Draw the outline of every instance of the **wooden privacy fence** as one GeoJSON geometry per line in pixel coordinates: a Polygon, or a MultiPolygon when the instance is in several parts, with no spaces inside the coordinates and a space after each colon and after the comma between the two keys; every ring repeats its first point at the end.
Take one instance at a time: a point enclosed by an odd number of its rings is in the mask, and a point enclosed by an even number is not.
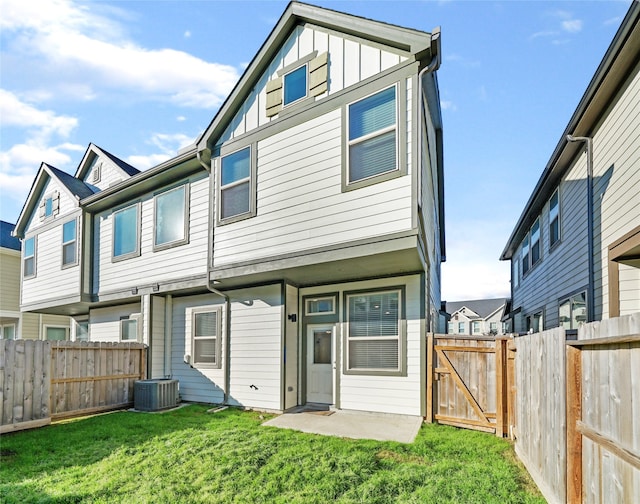
{"type": "Polygon", "coordinates": [[[514,434],[516,451],[549,503],[635,503],[640,501],[640,314],[586,324],[578,330],[578,340],[566,341],[565,331],[561,328],[514,338],[517,397],[514,434]]]}
{"type": "Polygon", "coordinates": [[[139,343],[69,342],[64,341],[2,340],[0,346],[0,433],[45,425],[56,419],[126,407],[133,404],[133,387],[135,381],[146,377],[146,345],[139,343]]]}
{"type": "Polygon", "coordinates": [[[510,422],[508,417],[510,400],[507,393],[513,388],[509,382],[509,371],[507,351],[508,338],[481,337],[429,334],[427,340],[427,421],[494,433],[501,437],[507,433],[510,422]]]}

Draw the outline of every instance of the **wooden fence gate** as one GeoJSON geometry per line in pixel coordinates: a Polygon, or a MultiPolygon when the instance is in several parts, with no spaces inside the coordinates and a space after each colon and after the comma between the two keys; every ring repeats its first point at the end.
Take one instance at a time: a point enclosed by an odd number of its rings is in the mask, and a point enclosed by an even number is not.
{"type": "Polygon", "coordinates": [[[437,335],[429,334],[427,340],[427,421],[492,433],[502,437],[507,434],[510,423],[509,418],[509,392],[514,389],[509,382],[510,375],[507,354],[508,337],[480,337],[456,335],[437,335]]]}

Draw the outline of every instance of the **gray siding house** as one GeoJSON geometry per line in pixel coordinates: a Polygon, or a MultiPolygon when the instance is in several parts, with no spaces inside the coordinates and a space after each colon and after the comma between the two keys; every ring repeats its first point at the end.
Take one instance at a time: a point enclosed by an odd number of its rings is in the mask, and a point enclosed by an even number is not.
{"type": "Polygon", "coordinates": [[[640,312],[640,138],[640,2],[634,1],[559,141],[505,247],[501,259],[511,261],[512,319],[515,332],[536,331],[561,326],[567,329],[576,329],[580,323],[640,312]]]}
{"type": "Polygon", "coordinates": [[[495,298],[493,299],[473,300],[450,302],[446,302],[446,311],[449,316],[447,330],[447,334],[474,335],[490,335],[495,336],[509,333],[508,325],[502,321],[510,306],[508,298],[495,298]]]}
{"type": "MultiPolygon", "coordinates": [[[[425,415],[425,335],[428,330],[440,331],[440,264],[445,254],[442,149],[442,128],[436,72],[440,62],[440,32],[424,33],[292,1],[205,132],[176,157],[143,173],[134,173],[115,158],[92,144],[73,179],[90,192],[71,199],[60,215],[77,215],[78,256],[70,293],[42,297],[59,275],[70,274],[58,263],[55,272],[39,268],[36,276],[23,275],[23,285],[32,284],[21,308],[70,315],[87,323],[91,341],[138,340],[149,345],[149,376],[178,378],[182,399],[279,411],[308,403],[330,404],[334,408],[425,415]]],[[[63,218],[56,215],[47,227],[29,227],[50,188],[36,183],[16,229],[22,240],[36,237],[37,262],[64,246],[63,218]],[[44,236],[49,229],[60,228],[54,236],[44,236]]]]}

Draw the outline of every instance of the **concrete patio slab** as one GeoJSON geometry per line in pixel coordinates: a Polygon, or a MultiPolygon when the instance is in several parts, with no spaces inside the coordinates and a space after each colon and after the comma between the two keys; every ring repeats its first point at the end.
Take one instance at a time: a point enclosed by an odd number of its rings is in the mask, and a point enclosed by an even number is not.
{"type": "Polygon", "coordinates": [[[369,439],[383,441],[395,441],[403,443],[412,443],[416,436],[423,421],[422,417],[403,415],[336,410],[330,412],[306,411],[282,414],[261,424],[263,425],[296,430],[309,433],[357,439],[369,439]]]}

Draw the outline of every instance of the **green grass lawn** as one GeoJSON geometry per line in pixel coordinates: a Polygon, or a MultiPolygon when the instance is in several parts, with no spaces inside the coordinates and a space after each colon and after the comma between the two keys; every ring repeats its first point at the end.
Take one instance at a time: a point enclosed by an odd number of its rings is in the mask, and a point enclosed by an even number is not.
{"type": "Polygon", "coordinates": [[[437,502],[473,503],[545,502],[515,459],[512,448],[507,442],[487,434],[434,425],[423,425],[414,444],[333,438],[262,426],[259,413],[227,410],[211,415],[203,405],[190,406],[161,414],[120,412],[74,420],[38,429],[5,435],[0,440],[0,501],[4,503],[65,502],[121,502],[125,503],[232,502],[240,503],[261,502],[301,503],[348,502],[375,503],[406,502],[424,503],[437,502]]]}

